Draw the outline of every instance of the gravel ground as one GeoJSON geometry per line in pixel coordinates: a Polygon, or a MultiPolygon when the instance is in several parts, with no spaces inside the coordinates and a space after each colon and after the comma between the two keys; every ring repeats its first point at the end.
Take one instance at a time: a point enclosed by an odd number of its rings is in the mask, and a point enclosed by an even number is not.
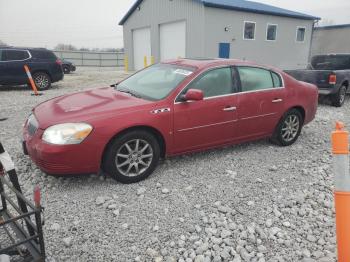
{"type": "Polygon", "coordinates": [[[350,128],[350,100],[341,108],[333,108],[324,101],[320,104],[316,119],[304,128],[299,139],[294,145],[284,148],[272,145],[266,140],[168,159],[159,164],[159,168],[148,179],[137,184],[127,185],[120,184],[109,178],[105,180],[95,175],[80,177],[59,178],[48,176],[40,171],[20,150],[21,128],[32,107],[49,98],[75,91],[108,85],[125,76],[122,72],[112,69],[79,69],[76,73],[65,76],[65,80],[56,84],[42,96],[34,97],[24,88],[1,88],[0,93],[0,117],[8,117],[8,121],[0,122],[0,140],[13,157],[25,191],[31,193],[36,183],[42,187],[46,222],[44,229],[48,261],[236,261],[322,261],[336,261],[336,245],[334,221],[332,161],[330,151],[330,134],[334,127],[335,120],[341,120],[350,128]]]}

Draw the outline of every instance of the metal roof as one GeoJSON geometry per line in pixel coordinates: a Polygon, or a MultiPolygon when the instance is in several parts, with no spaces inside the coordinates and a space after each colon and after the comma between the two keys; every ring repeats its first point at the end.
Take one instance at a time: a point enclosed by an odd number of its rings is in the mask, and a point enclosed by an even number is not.
{"type": "Polygon", "coordinates": [[[350,28],[350,24],[341,24],[337,25],[333,25],[325,26],[316,27],[315,30],[324,30],[333,29],[346,28],[350,28]]]}
{"type": "MultiPolygon", "coordinates": [[[[321,18],[301,13],[281,8],[269,5],[251,1],[241,0],[195,0],[201,2],[204,6],[218,8],[255,13],[261,14],[265,14],[277,16],[288,17],[301,19],[308,20],[320,20],[321,18]]],[[[126,14],[119,23],[119,25],[123,25],[131,15],[144,0],[137,0],[132,6],[126,14]]]]}

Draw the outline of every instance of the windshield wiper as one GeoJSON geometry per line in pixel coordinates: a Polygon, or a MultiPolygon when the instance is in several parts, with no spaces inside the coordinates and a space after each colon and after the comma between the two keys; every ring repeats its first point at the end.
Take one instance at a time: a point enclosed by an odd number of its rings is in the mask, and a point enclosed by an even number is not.
{"type": "Polygon", "coordinates": [[[130,90],[126,89],[117,89],[117,91],[129,94],[135,97],[140,98],[141,98],[141,96],[135,93],[130,90]]]}

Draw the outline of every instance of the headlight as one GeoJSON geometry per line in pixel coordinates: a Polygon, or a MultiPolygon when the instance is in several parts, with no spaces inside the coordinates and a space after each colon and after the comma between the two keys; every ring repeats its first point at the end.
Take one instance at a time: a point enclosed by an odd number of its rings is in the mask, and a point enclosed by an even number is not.
{"type": "Polygon", "coordinates": [[[91,125],[84,123],[67,123],[63,124],[60,124],[52,126],[46,129],[42,137],[43,141],[49,143],[58,145],[77,144],[81,143],[91,132],[93,128],[91,125]]]}

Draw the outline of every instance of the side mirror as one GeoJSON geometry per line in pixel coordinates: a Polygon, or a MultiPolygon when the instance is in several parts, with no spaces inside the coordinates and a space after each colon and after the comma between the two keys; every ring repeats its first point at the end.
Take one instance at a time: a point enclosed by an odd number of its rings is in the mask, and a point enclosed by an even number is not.
{"type": "Polygon", "coordinates": [[[110,87],[117,87],[121,81],[118,81],[117,83],[110,85],[110,87]]]}
{"type": "Polygon", "coordinates": [[[202,90],[196,89],[190,89],[182,96],[182,100],[185,101],[199,101],[204,99],[204,95],[202,90]]]}

